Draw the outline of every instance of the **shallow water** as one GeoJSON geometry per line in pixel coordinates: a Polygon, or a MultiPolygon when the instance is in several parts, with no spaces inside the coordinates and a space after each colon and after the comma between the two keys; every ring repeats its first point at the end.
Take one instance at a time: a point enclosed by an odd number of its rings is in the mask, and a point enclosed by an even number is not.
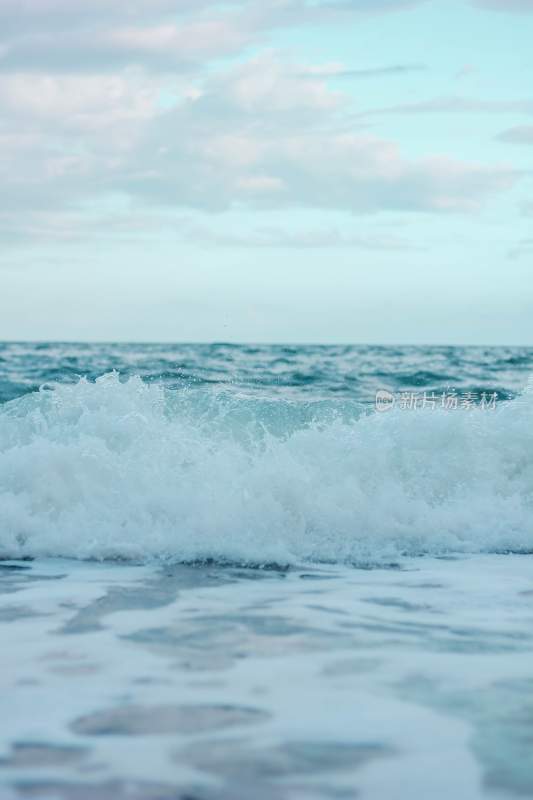
{"type": "Polygon", "coordinates": [[[268,800],[450,798],[533,797],[533,385],[533,350],[515,348],[387,348],[0,344],[0,521],[0,798],[167,800],[268,800]],[[374,394],[382,388],[396,397],[393,410],[374,412],[374,394]],[[422,394],[448,397],[454,387],[458,407],[422,404],[422,394]],[[399,398],[415,394],[420,401],[413,409],[399,398]],[[482,393],[498,402],[481,407],[482,393]]]}
{"type": "Polygon", "coordinates": [[[141,566],[85,563],[58,559],[33,562],[4,562],[0,571],[0,636],[3,643],[0,779],[4,797],[75,798],[354,798],[464,798],[532,796],[531,738],[533,734],[533,576],[529,557],[488,555],[456,559],[405,559],[400,568],[365,570],[343,567],[302,567],[280,572],[215,566],[141,566]]]}

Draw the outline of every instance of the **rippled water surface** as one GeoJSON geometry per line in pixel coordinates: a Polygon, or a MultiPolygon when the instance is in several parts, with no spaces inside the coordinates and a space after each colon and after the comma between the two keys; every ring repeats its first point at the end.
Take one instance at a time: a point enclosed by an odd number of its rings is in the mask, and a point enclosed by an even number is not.
{"type": "Polygon", "coordinates": [[[125,376],[138,375],[147,381],[153,381],[171,388],[190,387],[213,387],[286,397],[340,397],[372,403],[377,389],[387,386],[397,391],[427,389],[443,390],[450,386],[459,390],[496,391],[503,397],[520,391],[533,371],[533,348],[329,346],[285,346],[216,344],[208,345],[13,343],[0,343],[0,401],[6,401],[39,388],[44,382],[75,381],[82,375],[93,379],[114,369],[125,376]]]}

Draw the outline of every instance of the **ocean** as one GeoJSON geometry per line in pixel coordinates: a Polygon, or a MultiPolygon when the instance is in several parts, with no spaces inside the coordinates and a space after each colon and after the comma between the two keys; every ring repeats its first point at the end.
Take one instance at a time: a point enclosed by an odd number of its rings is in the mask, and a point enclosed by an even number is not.
{"type": "Polygon", "coordinates": [[[0,799],[58,800],[316,800],[335,797],[369,800],[512,798],[533,794],[533,348],[116,344],[3,343],[0,352],[0,799]]]}

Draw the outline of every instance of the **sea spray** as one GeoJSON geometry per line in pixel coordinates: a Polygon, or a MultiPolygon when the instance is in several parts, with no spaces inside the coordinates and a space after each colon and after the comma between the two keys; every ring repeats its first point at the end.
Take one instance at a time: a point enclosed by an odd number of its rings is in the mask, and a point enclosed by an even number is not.
{"type": "Polygon", "coordinates": [[[83,379],[72,385],[50,385],[0,407],[0,555],[5,557],[48,556],[106,559],[168,559],[179,561],[206,559],[252,563],[339,562],[377,562],[412,555],[533,550],[533,385],[518,397],[491,410],[473,409],[405,411],[397,407],[386,414],[364,413],[357,403],[252,397],[215,389],[175,390],[110,373],[93,382],[83,379]]]}

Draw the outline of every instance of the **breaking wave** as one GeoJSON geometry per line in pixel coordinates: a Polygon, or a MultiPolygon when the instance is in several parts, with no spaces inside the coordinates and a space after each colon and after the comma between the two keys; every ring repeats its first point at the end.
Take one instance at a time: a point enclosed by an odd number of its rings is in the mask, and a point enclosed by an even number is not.
{"type": "Polygon", "coordinates": [[[533,552],[533,383],[517,398],[492,410],[393,410],[386,414],[364,413],[356,403],[328,401],[306,402],[252,397],[204,389],[172,391],[134,378],[124,381],[114,372],[91,382],[82,379],[75,385],[53,385],[0,407],[0,557],[51,556],[105,559],[169,559],[179,561],[206,559],[252,563],[373,562],[409,555],[486,552],[533,552]]]}

